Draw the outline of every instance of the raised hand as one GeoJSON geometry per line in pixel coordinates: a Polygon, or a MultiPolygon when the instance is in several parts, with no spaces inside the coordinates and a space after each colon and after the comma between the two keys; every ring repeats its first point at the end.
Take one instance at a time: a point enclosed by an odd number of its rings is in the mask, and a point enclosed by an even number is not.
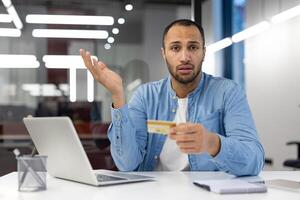
{"type": "Polygon", "coordinates": [[[83,59],[85,65],[89,71],[90,71],[94,78],[108,90],[111,92],[113,100],[114,106],[115,108],[119,108],[123,106],[125,104],[124,93],[122,78],[116,73],[108,68],[103,62],[99,61],[98,62],[95,58],[91,58],[91,54],[83,49],[80,49],[80,54],[83,59]]]}

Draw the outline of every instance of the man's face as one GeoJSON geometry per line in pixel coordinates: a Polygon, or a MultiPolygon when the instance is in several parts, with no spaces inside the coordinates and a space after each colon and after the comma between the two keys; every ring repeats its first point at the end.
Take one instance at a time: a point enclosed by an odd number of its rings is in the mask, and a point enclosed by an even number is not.
{"type": "Polygon", "coordinates": [[[197,77],[200,74],[205,53],[205,48],[203,47],[203,43],[201,34],[198,29],[194,26],[186,26],[176,25],[171,27],[165,37],[164,43],[165,45],[165,49],[162,49],[162,54],[167,65],[170,73],[175,80],[182,84],[192,83],[197,77]]]}

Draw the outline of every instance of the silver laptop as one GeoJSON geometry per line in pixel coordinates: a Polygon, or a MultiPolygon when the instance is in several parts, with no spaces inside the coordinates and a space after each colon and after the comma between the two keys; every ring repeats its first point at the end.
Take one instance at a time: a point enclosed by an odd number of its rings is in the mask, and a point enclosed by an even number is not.
{"type": "Polygon", "coordinates": [[[47,166],[48,173],[55,177],[93,185],[99,186],[142,181],[153,180],[153,177],[144,176],[135,174],[117,172],[106,170],[93,170],[87,157],[77,133],[69,117],[32,117],[28,118],[24,118],[23,120],[28,131],[40,155],[48,155],[47,166]]]}

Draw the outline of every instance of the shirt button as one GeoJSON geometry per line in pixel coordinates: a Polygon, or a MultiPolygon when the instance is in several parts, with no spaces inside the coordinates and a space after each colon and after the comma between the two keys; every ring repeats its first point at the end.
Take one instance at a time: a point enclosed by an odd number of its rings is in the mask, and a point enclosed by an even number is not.
{"type": "Polygon", "coordinates": [[[173,96],[173,99],[176,99],[176,96],[173,96]]]}
{"type": "Polygon", "coordinates": [[[172,109],[173,114],[176,110],[174,109],[172,109]]]}
{"type": "Polygon", "coordinates": [[[155,154],[154,159],[157,160],[158,158],[157,154],[156,156],[155,154]]]}
{"type": "Polygon", "coordinates": [[[115,116],[117,120],[120,120],[121,119],[121,115],[118,113],[119,114],[115,114],[117,115],[115,116]]]}

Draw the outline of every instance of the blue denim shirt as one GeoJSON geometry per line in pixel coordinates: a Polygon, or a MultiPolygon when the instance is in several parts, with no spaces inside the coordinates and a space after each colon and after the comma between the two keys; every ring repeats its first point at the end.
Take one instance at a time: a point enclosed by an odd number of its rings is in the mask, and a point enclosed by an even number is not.
{"type": "MultiPolygon", "coordinates": [[[[264,164],[264,151],[259,139],[244,91],[237,84],[230,80],[223,78],[217,78],[202,72],[201,79],[196,89],[188,95],[187,121],[204,125],[208,130],[219,135],[221,143],[221,147],[219,153],[214,157],[206,153],[190,154],[188,155],[190,171],[222,171],[237,175],[256,175],[261,171],[264,164]]],[[[166,139],[166,135],[152,134],[147,133],[147,127],[146,120],[162,120],[173,121],[175,116],[178,104],[178,99],[175,92],[171,86],[171,78],[169,77],[162,80],[145,84],[139,87],[133,95],[129,103],[118,109],[111,109],[112,121],[108,131],[108,136],[111,143],[111,150],[112,156],[118,169],[122,171],[150,171],[155,169],[163,146],[166,139]]]]}

